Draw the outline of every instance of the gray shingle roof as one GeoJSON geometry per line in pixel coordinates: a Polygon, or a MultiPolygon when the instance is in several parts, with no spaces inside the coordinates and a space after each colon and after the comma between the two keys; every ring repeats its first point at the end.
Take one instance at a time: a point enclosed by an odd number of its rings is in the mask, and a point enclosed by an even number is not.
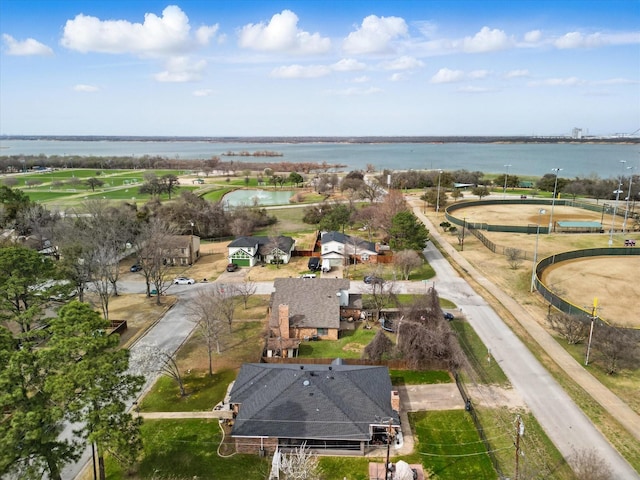
{"type": "Polygon", "coordinates": [[[398,413],[392,410],[390,401],[392,388],[387,367],[379,366],[271,364],[243,364],[230,394],[230,403],[241,405],[232,430],[232,435],[254,437],[258,436],[303,439],[343,440],[353,441],[370,440],[370,425],[386,423],[392,417],[394,425],[399,425],[398,413]]]}
{"type": "Polygon", "coordinates": [[[292,327],[331,328],[339,328],[340,314],[339,298],[336,294],[341,290],[348,290],[351,282],[347,279],[305,278],[277,278],[274,282],[274,292],[271,299],[271,311],[270,326],[275,328],[279,326],[278,317],[278,305],[289,305],[289,314],[292,327]]]}
{"type": "Polygon", "coordinates": [[[354,245],[354,241],[358,249],[367,250],[372,252],[376,252],[375,243],[364,240],[354,236],[352,236],[335,231],[325,233],[321,235],[321,243],[323,244],[335,241],[345,245],[354,245]]]}
{"type": "MultiPolygon", "coordinates": [[[[227,245],[230,247],[237,247],[242,248],[249,247],[253,247],[258,243],[259,248],[268,245],[271,241],[271,237],[263,236],[242,236],[237,238],[227,245]]],[[[294,239],[287,236],[278,236],[277,241],[278,247],[284,252],[289,252],[294,243],[294,239]]]]}

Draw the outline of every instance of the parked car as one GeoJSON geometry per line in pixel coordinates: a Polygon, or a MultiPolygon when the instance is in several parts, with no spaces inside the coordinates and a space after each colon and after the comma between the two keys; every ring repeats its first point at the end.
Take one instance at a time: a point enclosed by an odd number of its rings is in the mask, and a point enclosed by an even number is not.
{"type": "Polygon", "coordinates": [[[191,278],[183,277],[178,277],[176,278],[175,278],[173,283],[177,285],[190,285],[195,283],[195,280],[191,278]]]}
{"type": "Polygon", "coordinates": [[[229,263],[226,268],[226,271],[228,272],[232,272],[236,271],[239,268],[237,264],[233,263],[229,263]]]}
{"type": "Polygon", "coordinates": [[[135,264],[130,267],[130,272],[138,272],[142,270],[142,269],[141,265],[137,264],[135,264]]]}
{"type": "Polygon", "coordinates": [[[451,321],[455,318],[453,314],[449,312],[444,312],[444,319],[451,321]]]}
{"type": "Polygon", "coordinates": [[[372,275],[366,275],[363,280],[365,284],[380,284],[380,285],[384,283],[384,279],[381,279],[383,278],[372,275]]]}
{"type": "Polygon", "coordinates": [[[299,278],[316,278],[316,274],[314,273],[306,273],[300,276],[302,277],[299,278]]]}
{"type": "Polygon", "coordinates": [[[308,262],[308,269],[311,271],[317,271],[321,269],[320,257],[311,257],[308,262]]]}

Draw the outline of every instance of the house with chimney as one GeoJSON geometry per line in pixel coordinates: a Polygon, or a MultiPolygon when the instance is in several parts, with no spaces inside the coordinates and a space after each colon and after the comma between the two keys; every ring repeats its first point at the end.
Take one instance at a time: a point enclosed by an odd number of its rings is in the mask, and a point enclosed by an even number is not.
{"type": "Polygon", "coordinates": [[[229,403],[234,416],[231,436],[239,453],[257,453],[270,456],[277,449],[295,448],[305,445],[317,453],[336,454],[364,455],[370,450],[386,445],[388,439],[395,446],[401,437],[400,402],[398,392],[392,389],[388,368],[383,366],[346,365],[338,358],[329,365],[311,364],[250,363],[242,366],[229,394],[229,403]]]}
{"type": "Polygon", "coordinates": [[[291,357],[296,356],[300,341],[319,340],[337,340],[344,323],[349,323],[358,318],[362,310],[361,294],[349,294],[350,281],[346,279],[330,278],[277,278],[274,282],[274,291],[271,296],[269,311],[269,319],[270,337],[267,343],[266,357],[275,356],[291,357]]]}

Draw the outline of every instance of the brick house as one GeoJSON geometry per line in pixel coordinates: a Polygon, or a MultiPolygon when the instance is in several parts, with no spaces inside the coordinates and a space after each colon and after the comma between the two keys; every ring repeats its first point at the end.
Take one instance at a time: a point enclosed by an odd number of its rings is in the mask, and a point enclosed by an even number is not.
{"type": "Polygon", "coordinates": [[[200,237],[193,235],[172,235],[167,237],[166,244],[163,249],[164,260],[167,264],[184,266],[191,265],[197,261],[200,257],[200,237]]]}

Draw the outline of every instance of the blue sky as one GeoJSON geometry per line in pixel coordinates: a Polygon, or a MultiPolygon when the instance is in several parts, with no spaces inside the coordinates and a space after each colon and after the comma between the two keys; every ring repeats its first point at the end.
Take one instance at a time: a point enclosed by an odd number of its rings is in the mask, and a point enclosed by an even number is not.
{"type": "Polygon", "coordinates": [[[640,0],[507,0],[270,1],[214,0],[150,1],[0,0],[0,134],[257,136],[468,135],[569,135],[575,126],[593,135],[629,134],[640,129],[640,0]]]}

